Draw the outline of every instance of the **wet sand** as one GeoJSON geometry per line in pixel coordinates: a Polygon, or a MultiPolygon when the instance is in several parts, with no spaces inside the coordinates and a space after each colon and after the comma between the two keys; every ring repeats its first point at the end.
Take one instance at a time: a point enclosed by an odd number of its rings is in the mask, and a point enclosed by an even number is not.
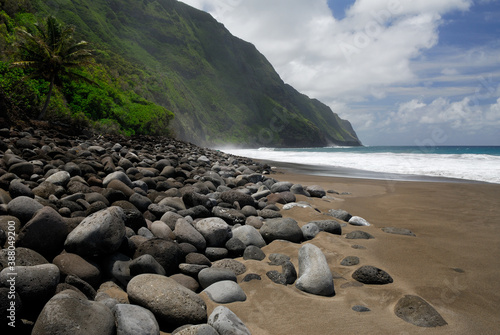
{"type": "MultiPolygon", "coordinates": [[[[368,220],[373,226],[360,228],[349,225],[343,228],[343,236],[321,233],[309,242],[321,248],[327,259],[334,277],[336,296],[327,298],[300,292],[294,285],[284,286],[273,283],[265,274],[269,270],[281,271],[281,267],[267,265],[268,259],[260,262],[240,259],[249,268],[246,273],[238,277],[239,282],[247,273],[258,273],[263,279],[240,284],[248,296],[246,301],[226,305],[238,315],[254,334],[477,334],[499,334],[500,327],[500,185],[483,183],[417,182],[342,178],[285,172],[272,175],[275,179],[308,185],[320,185],[326,190],[334,190],[341,194],[328,194],[328,199],[297,197],[298,201],[306,201],[316,209],[293,208],[282,212],[284,216],[294,218],[301,226],[313,220],[330,219],[324,213],[331,209],[342,209],[368,220]],[[405,322],[394,314],[394,308],[398,300],[408,294],[420,296],[432,305],[449,324],[435,328],[421,328],[405,322]],[[387,271],[394,279],[394,283],[382,286],[361,285],[352,279],[351,274],[361,265],[372,265],[387,271]],[[364,230],[376,237],[371,240],[346,240],[344,234],[354,230],[364,230]],[[382,227],[398,227],[410,229],[417,237],[389,234],[382,231],[382,227]],[[360,264],[352,267],[339,265],[345,256],[359,256],[360,264]],[[354,305],[365,305],[371,312],[362,313],[351,310],[354,305]],[[353,249],[355,243],[367,249],[353,249]]],[[[301,245],[279,241],[275,241],[262,249],[266,254],[281,253],[289,255],[298,270],[297,254],[301,245]]],[[[210,312],[217,306],[205,296],[210,312]]]]}

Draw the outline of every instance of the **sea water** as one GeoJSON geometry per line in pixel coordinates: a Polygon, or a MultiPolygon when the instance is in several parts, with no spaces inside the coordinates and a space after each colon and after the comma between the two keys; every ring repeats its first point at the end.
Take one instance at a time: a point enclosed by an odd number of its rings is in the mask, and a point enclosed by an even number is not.
{"type": "Polygon", "coordinates": [[[264,160],[286,163],[305,164],[315,168],[310,171],[318,170],[317,174],[380,179],[390,179],[397,175],[406,176],[405,180],[413,180],[408,176],[419,176],[440,177],[494,183],[500,183],[500,146],[440,146],[424,147],[402,146],[365,146],[361,147],[292,148],[229,149],[222,149],[222,151],[235,155],[264,160]]]}

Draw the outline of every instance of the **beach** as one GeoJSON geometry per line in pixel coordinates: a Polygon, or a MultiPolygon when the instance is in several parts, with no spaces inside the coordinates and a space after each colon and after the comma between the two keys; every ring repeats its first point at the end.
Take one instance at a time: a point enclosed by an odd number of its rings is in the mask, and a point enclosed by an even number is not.
{"type": "MultiPolygon", "coordinates": [[[[500,300],[500,219],[500,185],[483,183],[423,182],[392,181],[327,177],[278,171],[274,179],[307,185],[320,185],[326,190],[333,190],[341,194],[327,194],[327,199],[309,198],[298,195],[297,201],[307,201],[313,208],[295,208],[281,211],[284,217],[293,217],[301,226],[311,221],[332,218],[324,214],[331,209],[343,209],[354,215],[360,216],[372,223],[371,227],[344,226],[342,237],[322,232],[309,242],[321,248],[334,275],[335,297],[321,297],[302,292],[293,285],[285,286],[273,283],[264,273],[280,268],[268,264],[268,260],[260,261],[238,259],[249,268],[239,279],[249,273],[262,274],[262,281],[252,281],[241,285],[248,297],[246,301],[228,304],[254,334],[422,334],[497,334],[500,328],[500,315],[497,310],[500,300]],[[394,312],[395,304],[405,295],[420,296],[435,308],[448,324],[444,326],[432,328],[417,327],[398,318],[394,312]],[[395,279],[391,285],[361,285],[350,276],[360,265],[373,265],[386,271],[395,279]],[[376,238],[368,240],[346,240],[344,234],[355,230],[365,230],[376,238]],[[410,229],[417,237],[384,233],[382,227],[397,227],[410,229]],[[356,266],[341,266],[340,263],[345,256],[358,256],[361,262],[356,266]],[[371,311],[362,313],[351,310],[356,304],[368,307],[371,311]],[[367,249],[353,249],[355,243],[367,249]]],[[[282,241],[274,241],[262,249],[266,254],[281,253],[289,255],[298,270],[298,251],[301,245],[282,241]]],[[[205,297],[210,312],[216,305],[205,297]]]]}

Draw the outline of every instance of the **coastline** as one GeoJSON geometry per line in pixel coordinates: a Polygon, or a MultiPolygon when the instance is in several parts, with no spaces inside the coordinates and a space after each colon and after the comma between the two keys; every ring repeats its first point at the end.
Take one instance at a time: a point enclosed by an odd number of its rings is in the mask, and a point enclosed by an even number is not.
{"type": "MultiPolygon", "coordinates": [[[[301,226],[313,220],[329,219],[325,214],[330,209],[345,209],[353,215],[361,216],[373,224],[369,227],[357,227],[349,225],[343,228],[343,237],[322,233],[309,242],[321,248],[326,257],[334,277],[336,296],[329,298],[308,295],[291,286],[275,285],[264,275],[261,282],[240,283],[248,297],[247,302],[233,303],[230,307],[255,334],[298,334],[303,333],[320,334],[359,334],[369,329],[370,334],[457,334],[495,334],[500,328],[500,317],[496,308],[500,302],[500,283],[497,279],[500,275],[500,229],[498,201],[500,197],[500,185],[474,182],[424,182],[330,177],[292,172],[280,168],[274,179],[307,185],[320,185],[326,190],[334,190],[340,194],[329,193],[329,200],[297,196],[297,201],[307,201],[314,209],[295,208],[282,211],[283,217],[293,217],[301,226]],[[399,299],[408,294],[420,296],[434,307],[449,325],[433,328],[421,328],[403,321],[394,314],[394,308],[399,299]],[[357,285],[350,275],[361,265],[374,265],[386,271],[394,277],[394,283],[387,285],[357,285]],[[361,228],[373,235],[374,240],[346,240],[344,234],[361,228]],[[417,237],[389,234],[382,231],[383,227],[409,228],[417,237]],[[361,261],[359,266],[341,266],[340,261],[347,256],[358,256],[361,261]],[[371,312],[361,313],[351,310],[356,304],[370,308],[371,312]],[[353,244],[363,245],[366,249],[352,249],[353,244]]],[[[262,249],[267,255],[278,252],[293,256],[292,261],[298,269],[297,253],[301,245],[276,241],[262,249]]],[[[264,273],[277,268],[262,262],[239,259],[248,267],[247,273],[264,273]]],[[[209,303],[209,312],[215,306],[209,303]]]]}

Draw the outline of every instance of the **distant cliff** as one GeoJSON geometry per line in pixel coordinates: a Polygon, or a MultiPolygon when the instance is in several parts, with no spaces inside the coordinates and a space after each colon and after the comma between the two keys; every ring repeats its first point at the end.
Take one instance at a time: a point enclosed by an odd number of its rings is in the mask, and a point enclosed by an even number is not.
{"type": "Polygon", "coordinates": [[[174,112],[173,128],[178,138],[206,146],[215,146],[230,144],[249,147],[266,146],[298,147],[336,145],[360,145],[360,141],[349,122],[341,119],[327,106],[298,92],[289,85],[285,84],[264,56],[251,44],[235,37],[209,14],[174,0],[53,0],[49,1],[31,0],[40,15],[52,14],[62,21],[76,25],[77,31],[100,51],[98,61],[104,63],[123,87],[174,112]]]}

